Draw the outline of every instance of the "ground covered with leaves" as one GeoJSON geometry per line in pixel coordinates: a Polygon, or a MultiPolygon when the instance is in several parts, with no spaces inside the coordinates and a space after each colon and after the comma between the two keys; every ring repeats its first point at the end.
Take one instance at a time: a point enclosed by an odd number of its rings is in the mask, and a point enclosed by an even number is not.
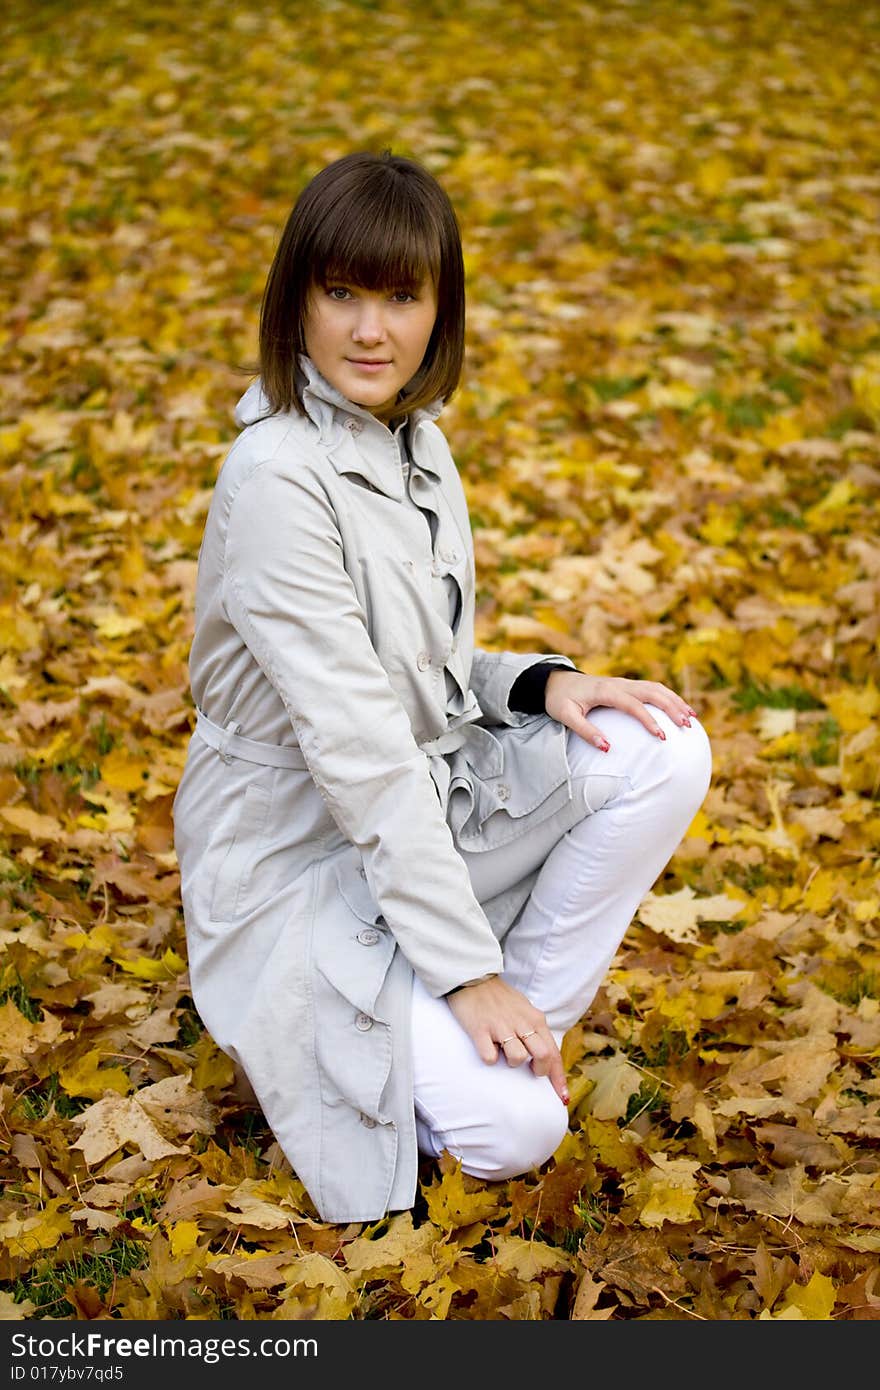
{"type": "Polygon", "coordinates": [[[875,7],[834,0],[559,3],[544,12],[523,0],[218,4],[68,3],[9,6],[1,23],[3,100],[0,551],[0,1103],[0,1316],[63,1319],[872,1319],[880,1316],[880,955],[878,662],[880,423],[880,17],[875,7]],[[585,669],[665,680],[695,704],[713,738],[715,775],[703,809],[637,917],[591,1012],[564,1040],[572,1092],[570,1133],[544,1170],[493,1186],[463,1176],[453,1162],[424,1163],[415,1209],[374,1224],[322,1224],[226,1059],[203,1030],[190,996],[170,811],[193,718],[186,669],[198,544],[215,473],[235,431],[230,413],[254,362],[259,297],[279,232],[298,188],[332,157],[384,145],[423,160],[451,192],[463,226],[469,286],[467,378],[443,416],[472,507],[478,566],[478,637],[484,647],[564,651],[585,669]]]}

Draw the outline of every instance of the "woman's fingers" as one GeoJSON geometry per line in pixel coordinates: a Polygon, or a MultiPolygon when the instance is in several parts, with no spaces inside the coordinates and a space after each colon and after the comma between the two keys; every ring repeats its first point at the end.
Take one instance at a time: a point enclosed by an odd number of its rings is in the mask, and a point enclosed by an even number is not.
{"type": "Polygon", "coordinates": [[[603,701],[587,707],[575,700],[571,701],[562,721],[575,732],[602,751],[608,752],[610,745],[604,732],[587,717],[587,712],[602,703],[605,707],[616,708],[638,720],[652,736],[665,740],[666,733],[656,718],[651,707],[662,709],[672,721],[682,727],[691,727],[691,718],[696,717],[693,710],[682,700],[662,687],[658,687],[659,693],[649,692],[642,699],[616,687],[603,701]]]}
{"type": "Polygon", "coordinates": [[[520,1066],[528,1060],[536,1074],[548,1076],[561,1100],[567,1104],[569,1098],[561,1054],[544,1016],[524,995],[497,975],[488,980],[456,990],[447,996],[447,1002],[457,1020],[471,1038],[481,1059],[489,1065],[495,1064],[502,1055],[510,1066],[520,1066]]]}
{"type": "Polygon", "coordinates": [[[545,695],[545,711],[599,750],[608,753],[611,744],[602,729],[590,720],[589,715],[594,709],[615,708],[635,718],[652,736],[664,741],[667,733],[654,715],[661,710],[674,724],[687,729],[697,714],[686,701],[674,691],[658,682],[618,677],[597,677],[560,668],[549,675],[545,695]]]}
{"type": "Polygon", "coordinates": [[[648,683],[648,688],[643,698],[648,702],[662,709],[679,725],[688,726],[691,718],[696,717],[696,713],[684,699],[668,688],[658,683],[648,683]]]}
{"type": "Polygon", "coordinates": [[[598,727],[583,716],[579,708],[574,713],[561,721],[568,727],[602,752],[609,752],[610,745],[605,735],[598,727]]]}
{"type": "Polygon", "coordinates": [[[624,712],[630,714],[642,723],[649,732],[656,737],[665,740],[666,735],[662,728],[655,718],[650,708],[638,698],[625,693],[621,693],[617,707],[624,712]]]}
{"type": "Polygon", "coordinates": [[[548,1077],[561,1100],[567,1104],[569,1096],[564,1068],[559,1050],[548,1029],[527,1029],[524,1033],[499,1040],[499,1048],[509,1065],[518,1066],[529,1060],[536,1075],[548,1077]]]}

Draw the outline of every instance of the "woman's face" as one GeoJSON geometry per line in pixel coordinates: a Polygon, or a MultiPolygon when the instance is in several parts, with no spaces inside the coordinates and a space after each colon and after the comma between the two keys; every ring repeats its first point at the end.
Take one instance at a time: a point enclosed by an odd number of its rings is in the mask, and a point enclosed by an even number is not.
{"type": "Polygon", "coordinates": [[[412,379],[422,362],[437,315],[437,293],[433,281],[428,279],[412,293],[404,290],[368,290],[356,285],[332,281],[325,288],[313,284],[308,297],[305,327],[305,345],[307,354],[327,381],[354,403],[363,406],[385,423],[393,416],[398,393],[412,379]]]}

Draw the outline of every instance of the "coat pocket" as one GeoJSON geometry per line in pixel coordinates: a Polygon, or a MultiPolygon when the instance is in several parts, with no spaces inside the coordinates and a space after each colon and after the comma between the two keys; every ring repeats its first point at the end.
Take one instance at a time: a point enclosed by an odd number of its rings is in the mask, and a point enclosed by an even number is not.
{"type": "Polygon", "coordinates": [[[349,850],[334,863],[323,862],[310,942],[310,987],[315,1024],[314,1047],[323,1105],[329,1108],[330,1119],[341,1101],[371,1122],[385,1123],[384,1101],[393,1058],[391,990],[385,988],[392,965],[398,958],[395,938],[386,927],[366,885],[359,889],[358,857],[349,850]]]}
{"type": "Polygon", "coordinates": [[[246,900],[247,891],[257,858],[260,842],[266,827],[272,802],[272,790],[263,783],[254,780],[246,787],[236,821],[232,840],[217,873],[211,898],[210,917],[213,921],[233,919],[242,911],[246,900]]]}
{"type": "Polygon", "coordinates": [[[571,784],[565,749],[565,728],[545,715],[534,715],[518,726],[497,726],[481,729],[482,736],[490,735],[492,743],[474,750],[461,749],[462,762],[454,769],[450,792],[449,823],[459,843],[470,852],[490,849],[516,838],[551,816],[571,799],[571,784]]]}
{"type": "Polygon", "coordinates": [[[322,913],[316,922],[313,949],[314,962],[325,981],[362,1015],[359,1027],[364,1027],[374,1008],[396,948],[395,938],[387,928],[354,856],[345,853],[335,866],[336,908],[322,913]]]}

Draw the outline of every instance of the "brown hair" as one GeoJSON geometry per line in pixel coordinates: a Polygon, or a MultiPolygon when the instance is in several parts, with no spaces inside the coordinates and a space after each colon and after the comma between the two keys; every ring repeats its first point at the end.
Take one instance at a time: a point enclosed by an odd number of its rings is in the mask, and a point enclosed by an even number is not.
{"type": "Polygon", "coordinates": [[[304,413],[296,382],[296,358],[304,349],[304,325],[310,288],[337,281],[371,289],[413,289],[428,276],[436,284],[438,311],[422,363],[398,404],[405,413],[438,399],[447,401],[457,387],[463,363],[465,314],[464,273],[460,228],[449,197],[430,173],[417,162],[386,150],[381,153],[355,152],[339,158],[320,171],[300,193],[288,217],[267,278],[260,313],[259,350],[262,387],[274,412],[291,409],[304,413]]]}

